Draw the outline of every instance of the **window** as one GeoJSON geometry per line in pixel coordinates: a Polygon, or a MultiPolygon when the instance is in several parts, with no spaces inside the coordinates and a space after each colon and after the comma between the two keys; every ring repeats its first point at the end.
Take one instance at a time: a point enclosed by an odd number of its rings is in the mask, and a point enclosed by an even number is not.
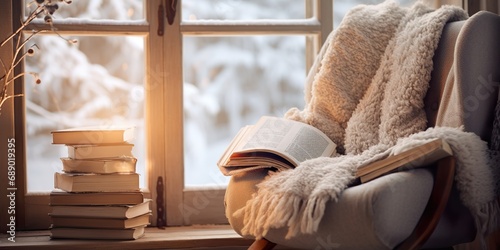
{"type": "MultiPolygon", "coordinates": [[[[193,135],[200,129],[200,121],[212,122],[211,117],[201,117],[197,112],[200,104],[206,109],[211,97],[202,92],[202,85],[224,76],[226,64],[215,64],[206,71],[201,63],[215,63],[197,52],[211,50],[222,43],[226,48],[241,52],[254,48],[239,59],[229,58],[235,67],[245,65],[249,58],[262,66],[247,71],[248,76],[261,75],[255,82],[276,81],[275,86],[253,85],[248,79],[244,85],[256,94],[272,89],[278,100],[265,104],[262,112],[282,113],[290,102],[300,106],[301,81],[306,75],[305,56],[309,55],[309,62],[321,44],[322,34],[328,33],[332,25],[330,18],[322,26],[320,20],[305,18],[321,14],[318,9],[328,1],[293,0],[294,12],[277,18],[273,13],[280,4],[261,1],[257,5],[240,1],[211,1],[223,9],[244,3],[240,13],[245,13],[251,6],[269,9],[258,20],[249,14],[247,19],[237,15],[237,19],[224,17],[221,13],[234,13],[233,9],[219,13],[220,20],[199,21],[212,16],[204,16],[198,7],[200,1],[184,1],[173,24],[164,19],[164,35],[159,35],[158,8],[164,1],[119,1],[107,0],[97,7],[93,1],[76,1],[59,9],[54,23],[57,33],[47,31],[30,40],[40,48],[38,56],[27,59],[24,70],[40,72],[42,84],[33,87],[31,78],[26,76],[24,88],[16,87],[16,93],[24,93],[25,99],[19,98],[5,106],[2,122],[11,133],[2,134],[2,139],[16,138],[16,177],[17,221],[20,229],[48,228],[48,193],[52,188],[52,174],[60,169],[59,157],[64,156],[64,149],[50,144],[50,131],[54,129],[92,124],[107,124],[132,120],[136,126],[143,127],[137,137],[142,140],[134,147],[142,150],[137,157],[143,159],[143,188],[150,198],[156,198],[156,182],[160,176],[165,180],[165,187],[168,225],[183,225],[197,223],[225,223],[222,199],[227,178],[214,171],[208,174],[196,175],[194,170],[184,172],[183,165],[196,170],[196,157],[199,152],[191,150],[200,144],[193,135]],[[270,63],[278,65],[279,53],[275,53],[275,62],[270,62],[255,53],[263,44],[269,51],[284,49],[299,55],[291,61],[302,70],[295,75],[275,78],[268,73],[262,73],[270,63]],[[80,41],[77,46],[71,47],[59,36],[80,41]],[[210,184],[196,178],[212,175],[210,184]],[[124,9],[128,11],[96,11],[96,7],[103,10],[124,9]],[[127,44],[134,49],[123,49],[123,44],[127,44]],[[120,56],[138,50],[127,57],[120,56]],[[186,18],[181,18],[181,13],[186,13],[186,18]],[[290,92],[285,96],[279,92],[290,92]],[[204,99],[196,95],[206,95],[204,99]]],[[[240,111],[251,115],[240,119],[240,123],[227,123],[229,114],[218,115],[221,124],[234,130],[244,122],[251,122],[252,117],[263,115],[252,106],[258,98],[250,96],[240,111]]],[[[23,4],[10,0],[2,9],[14,11],[4,17],[8,25],[16,24],[15,17],[22,14],[23,4]]],[[[50,30],[50,26],[37,19],[26,31],[27,35],[31,28],[50,30]]],[[[233,89],[242,93],[241,86],[234,85],[233,89]]],[[[212,137],[222,137],[213,132],[212,137]]],[[[213,162],[212,170],[218,170],[213,162]]],[[[231,137],[230,132],[223,141],[231,137]]],[[[221,143],[218,150],[224,150],[221,143]]]]}
{"type": "MultiPolygon", "coordinates": [[[[182,158],[175,161],[184,163],[184,168],[166,175],[166,185],[171,185],[171,190],[167,189],[167,197],[178,197],[178,202],[167,203],[167,223],[174,225],[213,223],[225,223],[223,200],[226,185],[229,179],[221,175],[216,165],[218,158],[233,137],[243,125],[254,123],[261,115],[282,115],[291,106],[303,106],[302,91],[307,69],[320,45],[332,28],[331,1],[306,1],[302,0],[284,1],[184,0],[179,11],[182,15],[179,19],[179,26],[167,26],[166,35],[169,28],[173,30],[179,29],[179,36],[167,40],[171,48],[178,47],[172,43],[178,43],[182,50],[182,69],[180,78],[184,83],[183,94],[184,98],[183,105],[184,152],[182,158]],[[181,197],[175,190],[185,190],[181,197]],[[280,11],[283,5],[287,5],[287,11],[280,11]]],[[[174,137],[176,133],[174,129],[169,137],[174,137]]]]}
{"type": "MultiPolygon", "coordinates": [[[[226,223],[223,205],[224,187],[229,178],[220,175],[215,162],[229,141],[241,126],[254,122],[262,115],[282,115],[290,106],[302,106],[302,84],[318,50],[334,26],[333,17],[341,16],[350,8],[345,0],[311,0],[250,1],[230,0],[181,0],[171,25],[166,17],[158,18],[160,5],[166,13],[169,0],[106,0],[96,9],[95,1],[76,1],[60,10],[60,15],[54,24],[61,36],[81,41],[76,48],[58,44],[65,41],[51,31],[41,34],[33,41],[42,46],[39,57],[27,59],[26,69],[43,70],[51,61],[36,62],[32,60],[55,60],[63,62],[57,71],[50,71],[41,77],[44,82],[36,87],[31,84],[32,79],[27,76],[24,89],[17,83],[15,91],[26,95],[26,100],[19,98],[4,105],[0,117],[1,127],[0,160],[7,163],[8,140],[15,138],[16,186],[16,219],[18,228],[41,229],[48,227],[48,192],[52,186],[51,177],[58,168],[58,159],[62,154],[56,146],[50,145],[50,131],[62,125],[77,126],[93,123],[105,124],[119,122],[132,122],[140,128],[136,138],[136,155],[142,162],[138,165],[143,176],[142,185],[149,198],[157,199],[157,183],[160,177],[164,180],[164,194],[167,225],[177,225],[226,223]],[[91,78],[76,67],[82,65],[100,77],[91,78]],[[108,48],[95,54],[96,47],[108,48]],[[81,11],[92,7],[97,11],[81,11]],[[211,131],[211,127],[219,127],[219,131],[211,131]],[[283,4],[287,6],[285,13],[282,9],[283,4]]],[[[0,3],[0,37],[6,37],[21,15],[22,3],[13,0],[0,3]]],[[[8,200],[3,199],[0,207],[2,225],[8,224],[8,200]]],[[[5,197],[10,192],[8,184],[2,181],[0,194],[5,197]]],[[[38,21],[29,27],[50,30],[48,25],[38,21]]],[[[11,56],[9,51],[2,49],[0,56],[4,58],[11,56]]],[[[157,217],[155,205],[153,201],[153,225],[157,217]]],[[[2,170],[0,177],[4,180],[9,176],[2,170]]]]}
{"type": "MultiPolygon", "coordinates": [[[[90,125],[106,126],[124,123],[135,125],[137,129],[134,152],[138,159],[138,172],[142,174],[141,185],[148,197],[149,191],[146,167],[149,163],[145,154],[150,142],[145,137],[147,126],[144,118],[147,114],[146,89],[150,88],[146,73],[146,65],[155,65],[148,61],[145,49],[151,47],[146,43],[155,39],[149,35],[149,26],[153,17],[148,14],[146,1],[138,0],[117,1],[113,0],[103,1],[75,1],[70,5],[59,2],[59,8],[54,15],[54,27],[58,32],[52,32],[51,27],[40,18],[33,21],[25,30],[25,36],[30,35],[31,29],[44,30],[28,42],[27,47],[36,44],[36,55],[25,60],[25,71],[38,72],[43,83],[35,86],[33,77],[25,77],[24,89],[21,81],[16,84],[15,93],[24,93],[25,99],[18,98],[10,104],[10,117],[1,117],[3,125],[10,127],[11,133],[3,134],[5,141],[15,137],[16,163],[16,220],[18,228],[35,229],[48,228],[48,193],[53,187],[53,173],[62,169],[59,157],[66,156],[65,147],[51,145],[51,130],[63,128],[90,125]],[[79,41],[76,45],[70,45],[66,39],[79,41]]],[[[2,6],[2,17],[8,11],[7,25],[18,25],[16,20],[34,9],[33,4],[27,1],[3,1],[2,6]]],[[[7,50],[1,50],[8,56],[7,50]]]]}

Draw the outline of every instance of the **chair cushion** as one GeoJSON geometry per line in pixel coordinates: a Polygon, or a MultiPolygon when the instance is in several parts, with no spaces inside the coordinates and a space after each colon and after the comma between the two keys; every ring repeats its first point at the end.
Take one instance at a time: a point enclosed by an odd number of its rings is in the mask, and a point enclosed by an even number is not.
{"type": "MultiPolygon", "coordinates": [[[[412,231],[424,210],[430,195],[433,184],[433,174],[425,168],[415,170],[395,173],[381,177],[365,184],[352,187],[345,190],[338,202],[328,202],[325,214],[316,234],[312,235],[300,235],[289,240],[283,240],[286,233],[286,228],[272,230],[266,235],[267,239],[280,245],[307,249],[340,247],[344,249],[382,249],[393,248],[407,237],[412,231]]],[[[243,218],[234,217],[233,213],[243,206],[257,189],[256,185],[263,180],[267,173],[266,169],[240,174],[232,177],[226,191],[226,215],[232,227],[240,234],[243,226],[243,218]]],[[[247,238],[253,238],[248,235],[241,235],[247,238]]]]}

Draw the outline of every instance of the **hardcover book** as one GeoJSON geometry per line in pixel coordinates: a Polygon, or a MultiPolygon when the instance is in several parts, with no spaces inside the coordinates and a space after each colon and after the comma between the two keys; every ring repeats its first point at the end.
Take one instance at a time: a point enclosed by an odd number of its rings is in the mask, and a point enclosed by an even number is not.
{"type": "Polygon", "coordinates": [[[134,138],[134,127],[129,127],[111,126],[107,127],[99,126],[93,126],[89,127],[84,127],[52,131],[51,134],[52,134],[53,144],[67,144],[71,145],[88,144],[101,144],[122,143],[130,141],[134,138]]]}
{"type": "Polygon", "coordinates": [[[82,239],[105,240],[133,240],[138,239],[144,236],[145,230],[145,226],[139,226],[139,227],[124,229],[108,229],[86,228],[50,228],[51,235],[50,237],[54,239],[82,239]]]}
{"type": "Polygon", "coordinates": [[[54,189],[50,194],[50,205],[54,206],[61,205],[133,205],[142,203],[144,199],[144,196],[142,192],[134,191],[136,192],[92,192],[76,193],[72,193],[57,189],[54,189]]]}
{"type": "Polygon", "coordinates": [[[56,172],[54,178],[54,187],[69,192],[129,192],[140,191],[139,184],[139,175],[135,173],[100,174],[84,174],[62,173],[56,172]]]}
{"type": "Polygon", "coordinates": [[[150,213],[150,203],[148,199],[142,203],[134,205],[86,205],[82,206],[66,205],[52,205],[51,208],[50,216],[55,217],[70,217],[93,218],[113,218],[120,219],[133,218],[143,214],[150,213]]]}
{"type": "Polygon", "coordinates": [[[133,157],[132,151],[134,144],[129,144],[123,143],[125,144],[116,144],[94,145],[67,145],[68,151],[68,158],[79,160],[80,159],[102,159],[106,158],[127,157],[133,157]]]}
{"type": "Polygon", "coordinates": [[[442,139],[436,139],[426,143],[415,147],[395,155],[389,156],[387,158],[380,160],[359,168],[357,172],[356,176],[359,177],[361,182],[364,183],[391,172],[404,169],[410,169],[428,165],[442,158],[454,155],[453,154],[452,149],[448,143],[442,139]]]}
{"type": "Polygon", "coordinates": [[[101,159],[90,159],[92,160],[84,159],[73,159],[66,157],[61,159],[63,166],[63,171],[67,173],[93,173],[98,174],[121,173],[132,173],[136,171],[136,167],[137,159],[133,157],[121,157],[101,159]]]}
{"type": "Polygon", "coordinates": [[[55,217],[51,216],[52,226],[54,228],[90,228],[113,229],[123,229],[132,228],[149,225],[150,223],[150,213],[142,215],[132,218],[125,219],[105,218],[92,218],[70,217],[55,217]]]}

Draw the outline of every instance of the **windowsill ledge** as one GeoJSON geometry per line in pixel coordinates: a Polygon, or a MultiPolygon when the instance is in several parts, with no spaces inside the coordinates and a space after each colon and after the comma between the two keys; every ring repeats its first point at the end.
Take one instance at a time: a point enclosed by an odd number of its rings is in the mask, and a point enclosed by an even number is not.
{"type": "Polygon", "coordinates": [[[254,240],[241,238],[229,225],[212,225],[210,226],[168,227],[164,229],[152,228],[147,228],[145,235],[140,239],[128,241],[92,240],[51,240],[49,230],[37,231],[16,232],[16,242],[11,242],[7,241],[7,235],[3,234],[0,241],[0,249],[70,249],[74,250],[81,249],[105,249],[109,250],[114,249],[174,249],[185,248],[208,249],[212,248],[223,249],[246,249],[254,240]]]}

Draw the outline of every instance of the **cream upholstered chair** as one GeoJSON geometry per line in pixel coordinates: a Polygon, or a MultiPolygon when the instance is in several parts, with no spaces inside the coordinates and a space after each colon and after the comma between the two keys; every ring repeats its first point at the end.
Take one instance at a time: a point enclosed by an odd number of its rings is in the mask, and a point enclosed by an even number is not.
{"type": "MultiPolygon", "coordinates": [[[[458,192],[453,184],[454,167],[454,158],[448,157],[427,168],[393,173],[364,184],[345,189],[338,202],[328,202],[324,216],[317,232],[312,235],[301,235],[285,241],[286,228],[271,229],[263,240],[253,242],[252,249],[271,249],[275,244],[304,249],[390,249],[443,248],[467,242],[473,241],[476,235],[476,229],[471,213],[459,201],[458,192]]],[[[440,105],[446,82],[454,78],[464,84],[458,92],[464,103],[464,110],[457,110],[465,114],[463,124],[466,131],[473,132],[486,141],[490,140],[494,115],[498,96],[498,85],[480,86],[500,82],[500,16],[487,12],[479,12],[467,20],[449,23],[444,28],[434,59],[434,66],[429,90],[425,100],[429,127],[435,126],[438,112],[443,112],[446,105],[440,105]],[[483,90],[478,94],[479,88],[487,88],[488,92],[483,90]],[[467,105],[473,99],[475,106],[467,105]],[[484,79],[492,79],[486,84],[484,79]]],[[[235,231],[241,234],[243,219],[233,215],[239,208],[243,207],[257,189],[256,185],[266,177],[269,170],[259,170],[232,176],[226,192],[225,203],[228,220],[235,231]]],[[[242,237],[252,238],[251,234],[242,237]]]]}

